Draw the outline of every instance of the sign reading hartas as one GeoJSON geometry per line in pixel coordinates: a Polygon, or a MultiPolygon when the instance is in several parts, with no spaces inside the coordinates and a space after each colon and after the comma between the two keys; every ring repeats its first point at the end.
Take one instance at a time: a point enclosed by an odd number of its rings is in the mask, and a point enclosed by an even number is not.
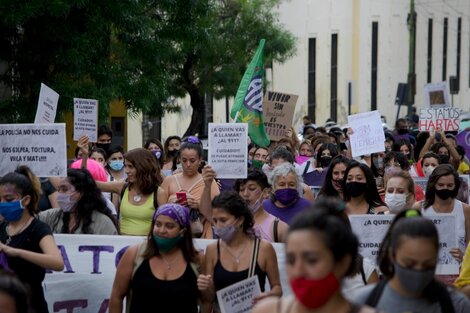
{"type": "Polygon", "coordinates": [[[419,131],[429,131],[439,129],[446,131],[458,131],[460,126],[460,119],[461,109],[455,108],[426,108],[420,109],[419,120],[419,131]]]}
{"type": "Polygon", "coordinates": [[[431,108],[450,107],[449,102],[449,97],[446,82],[440,82],[427,84],[424,87],[425,105],[427,108],[431,108]]]}
{"type": "Polygon", "coordinates": [[[41,87],[38,101],[38,105],[34,123],[37,124],[41,124],[54,123],[55,121],[57,107],[59,96],[59,94],[49,87],[42,83],[41,82],[41,87]]]}
{"type": "Polygon", "coordinates": [[[0,147],[1,151],[0,156],[0,177],[15,170],[18,165],[27,165],[38,177],[63,176],[67,176],[66,151],[66,141],[65,124],[2,124],[0,127],[0,147]]]}
{"type": "Polygon", "coordinates": [[[98,112],[98,101],[93,99],[87,99],[73,98],[74,106],[74,126],[73,141],[79,141],[80,137],[84,135],[88,137],[90,142],[97,142],[98,112]]]}
{"type": "MultiPolygon", "coordinates": [[[[365,257],[376,263],[380,248],[384,237],[395,216],[390,213],[385,215],[349,215],[352,229],[358,238],[359,242],[359,251],[363,257],[365,257]]],[[[439,233],[439,244],[440,246],[438,260],[438,265],[436,269],[436,274],[443,275],[458,274],[458,262],[450,255],[450,250],[457,247],[457,239],[455,229],[455,216],[449,216],[435,215],[437,216],[426,216],[433,221],[439,233]]]]}
{"type": "Polygon", "coordinates": [[[353,157],[370,154],[372,153],[385,151],[384,140],[385,142],[385,136],[379,111],[372,111],[348,116],[348,125],[352,128],[353,132],[350,137],[350,141],[352,154],[353,157]]]}
{"type": "Polygon", "coordinates": [[[297,95],[288,94],[271,91],[267,91],[263,100],[263,107],[264,123],[266,131],[271,140],[276,141],[280,140],[282,138],[286,137],[286,133],[292,124],[292,122],[298,97],[297,95]]]}
{"type": "Polygon", "coordinates": [[[247,150],[248,124],[244,123],[209,123],[208,152],[208,162],[216,172],[218,178],[247,178],[247,150]]]}
{"type": "Polygon", "coordinates": [[[252,300],[261,294],[259,282],[257,275],[253,276],[253,277],[246,279],[222,289],[217,292],[217,297],[220,308],[222,313],[241,313],[250,312],[253,306],[252,300]]]}

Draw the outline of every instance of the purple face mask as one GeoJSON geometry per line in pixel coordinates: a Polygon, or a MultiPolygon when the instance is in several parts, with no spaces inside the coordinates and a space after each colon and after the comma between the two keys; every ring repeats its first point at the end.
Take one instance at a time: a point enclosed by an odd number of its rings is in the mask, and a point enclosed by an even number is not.
{"type": "Polygon", "coordinates": [[[296,163],[300,165],[309,160],[312,157],[301,155],[299,155],[295,157],[295,159],[296,163]]]}
{"type": "Polygon", "coordinates": [[[299,198],[299,195],[297,189],[286,188],[284,189],[279,189],[275,191],[274,195],[275,197],[281,204],[286,205],[290,204],[299,198]]]}

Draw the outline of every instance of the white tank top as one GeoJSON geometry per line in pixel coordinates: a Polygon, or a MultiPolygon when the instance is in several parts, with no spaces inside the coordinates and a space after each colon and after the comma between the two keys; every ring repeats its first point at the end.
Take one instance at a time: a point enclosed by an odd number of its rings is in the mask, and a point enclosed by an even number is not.
{"type": "Polygon", "coordinates": [[[423,216],[442,215],[450,215],[455,216],[456,222],[456,232],[458,243],[458,247],[464,254],[466,250],[466,236],[465,219],[462,202],[454,198],[454,206],[452,212],[448,213],[437,213],[432,206],[421,210],[423,216]]]}

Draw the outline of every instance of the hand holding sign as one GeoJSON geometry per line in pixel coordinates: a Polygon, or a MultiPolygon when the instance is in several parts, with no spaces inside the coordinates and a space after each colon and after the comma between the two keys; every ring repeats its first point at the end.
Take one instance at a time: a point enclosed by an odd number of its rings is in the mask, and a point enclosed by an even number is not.
{"type": "Polygon", "coordinates": [[[86,135],[80,137],[77,143],[77,147],[79,147],[81,153],[84,155],[88,156],[89,154],[89,140],[88,136],[84,136],[86,135]]]}
{"type": "Polygon", "coordinates": [[[216,178],[217,174],[214,170],[210,165],[206,165],[202,170],[202,174],[203,180],[206,186],[206,187],[210,187],[214,179],[216,178]]]}

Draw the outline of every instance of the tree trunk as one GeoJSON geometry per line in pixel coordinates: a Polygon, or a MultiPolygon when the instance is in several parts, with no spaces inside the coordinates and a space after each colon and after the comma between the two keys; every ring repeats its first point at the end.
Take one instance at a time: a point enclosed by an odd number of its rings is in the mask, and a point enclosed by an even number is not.
{"type": "Polygon", "coordinates": [[[205,108],[204,97],[200,95],[200,91],[198,86],[194,82],[191,72],[193,64],[193,55],[189,55],[183,67],[182,76],[184,82],[184,86],[185,90],[189,93],[190,97],[190,104],[193,110],[191,117],[191,121],[186,131],[183,136],[184,137],[197,134],[200,131],[202,123],[204,122],[205,112],[205,108]]]}

